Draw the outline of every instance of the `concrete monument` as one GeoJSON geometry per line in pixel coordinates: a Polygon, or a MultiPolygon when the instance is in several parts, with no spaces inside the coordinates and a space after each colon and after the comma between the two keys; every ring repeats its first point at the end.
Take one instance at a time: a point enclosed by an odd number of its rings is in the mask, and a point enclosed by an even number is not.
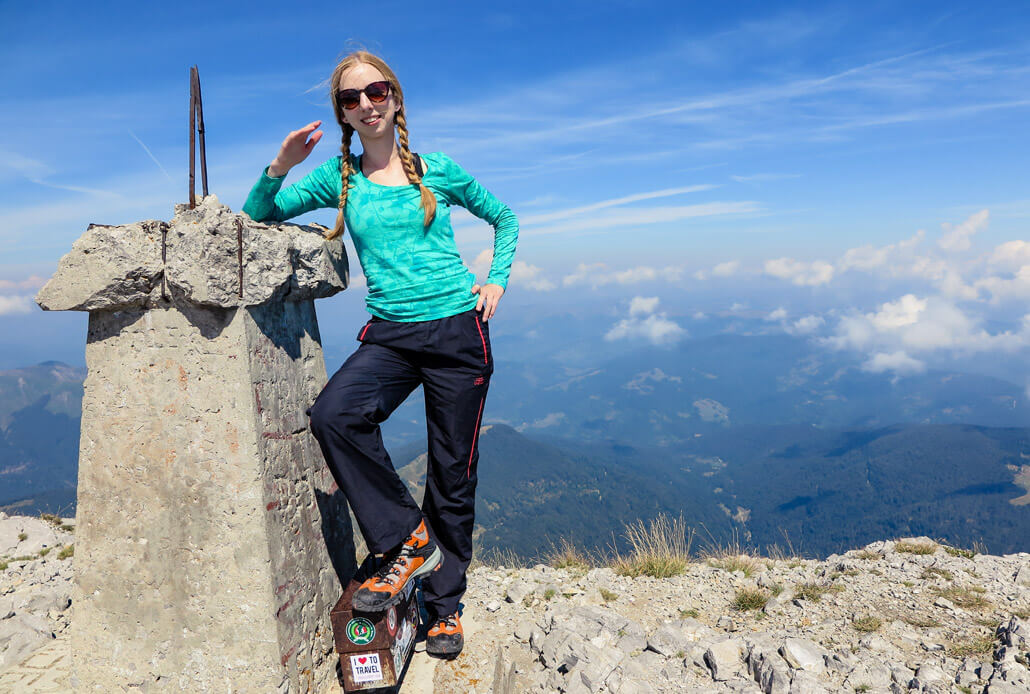
{"type": "Polygon", "coordinates": [[[80,446],[72,628],[74,680],[79,691],[302,692],[339,691],[329,614],[354,566],[352,532],[346,504],[327,470],[304,413],[327,380],[313,300],[333,295],[348,286],[347,258],[340,240],[326,241],[318,227],[259,224],[206,196],[194,209],[178,204],[172,222],[148,221],[122,226],[91,225],[36,297],[43,309],[88,311],[87,363],[80,446]]]}

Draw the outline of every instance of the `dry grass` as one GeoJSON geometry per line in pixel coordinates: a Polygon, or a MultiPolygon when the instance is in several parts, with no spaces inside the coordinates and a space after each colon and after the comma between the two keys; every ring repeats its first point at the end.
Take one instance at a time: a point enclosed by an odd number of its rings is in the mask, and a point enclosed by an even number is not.
{"type": "Polygon", "coordinates": [[[969,608],[984,609],[990,607],[991,603],[984,597],[985,589],[979,586],[961,587],[954,585],[946,589],[933,591],[938,595],[947,599],[958,607],[969,608]]]}
{"type": "Polygon", "coordinates": [[[928,555],[933,554],[938,550],[938,545],[933,542],[918,542],[906,540],[900,540],[895,543],[895,552],[909,553],[919,555],[928,555]]]}
{"type": "Polygon", "coordinates": [[[750,577],[759,570],[760,564],[756,558],[743,554],[720,557],[712,557],[707,560],[708,565],[713,567],[722,569],[728,572],[741,571],[745,576],[750,577]]]}
{"type": "Polygon", "coordinates": [[[550,550],[544,554],[544,558],[547,564],[554,568],[578,571],[588,571],[594,563],[581,550],[563,537],[557,545],[552,545],[550,550]]]}
{"type": "Polygon", "coordinates": [[[877,631],[882,625],[882,620],[874,616],[868,616],[859,618],[852,621],[852,627],[858,631],[865,633],[877,631]]]}
{"type": "Polygon", "coordinates": [[[908,616],[902,617],[902,621],[912,626],[923,628],[932,628],[941,626],[941,623],[937,620],[928,616],[920,615],[918,616],[908,616]]]}
{"type": "Polygon", "coordinates": [[[644,576],[659,578],[666,578],[684,573],[689,565],[689,553],[694,534],[693,529],[688,532],[683,516],[673,520],[663,514],[646,523],[640,520],[626,526],[624,536],[630,548],[627,555],[614,551],[610,566],[620,575],[633,577],[644,576]]]}
{"type": "Polygon", "coordinates": [[[602,598],[606,603],[614,601],[618,599],[618,594],[614,592],[604,588],[600,588],[599,591],[602,598]]]}
{"type": "Polygon", "coordinates": [[[988,634],[981,634],[964,641],[954,643],[949,645],[946,650],[948,655],[955,658],[959,658],[974,657],[980,655],[984,655],[992,652],[994,648],[994,639],[992,635],[988,634]]]}
{"type": "Polygon", "coordinates": [[[69,545],[62,548],[58,554],[58,559],[64,560],[73,556],[74,554],[74,545],[69,545]]]}
{"type": "Polygon", "coordinates": [[[487,551],[474,554],[473,559],[470,565],[470,569],[480,566],[484,566],[492,568],[526,568],[528,564],[524,558],[510,550],[500,550],[493,548],[487,551]]]}
{"type": "Polygon", "coordinates": [[[764,608],[770,597],[769,593],[761,589],[755,588],[742,588],[736,594],[731,603],[731,607],[736,610],[741,611],[758,610],[764,608]]]}
{"type": "Polygon", "coordinates": [[[814,583],[805,583],[800,585],[795,589],[794,598],[815,602],[819,602],[822,596],[829,592],[840,592],[844,590],[843,586],[832,584],[827,585],[814,583]]]}
{"type": "Polygon", "coordinates": [[[950,581],[954,579],[954,574],[946,569],[944,569],[937,567],[926,567],[921,574],[921,578],[925,580],[930,580],[939,577],[950,581]]]}
{"type": "Polygon", "coordinates": [[[877,552],[869,550],[863,549],[864,550],[857,551],[854,555],[856,558],[866,560],[877,560],[881,558],[881,555],[877,552]]]}

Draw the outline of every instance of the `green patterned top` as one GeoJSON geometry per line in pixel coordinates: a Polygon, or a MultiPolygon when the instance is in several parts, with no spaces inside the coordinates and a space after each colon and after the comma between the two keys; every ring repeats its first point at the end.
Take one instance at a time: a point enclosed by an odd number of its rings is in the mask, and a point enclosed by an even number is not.
{"type": "MultiPolygon", "coordinates": [[[[414,185],[388,186],[372,182],[362,174],[357,156],[352,155],[353,173],[344,218],[368,284],[367,309],[372,315],[391,321],[424,321],[452,316],[475,307],[478,296],[470,292],[476,276],[463,264],[456,245],[450,219],[450,205],[457,204],[494,226],[494,255],[487,282],[506,287],[518,236],[518,222],[513,212],[444,153],[420,154],[426,169],[423,181],[439,202],[432,225],[425,227],[419,189],[414,185]]],[[[337,207],[341,186],[341,155],[322,164],[298,182],[280,191],[284,177],[270,178],[266,169],[251,191],[242,210],[256,221],[282,221],[316,209],[337,207]]]]}

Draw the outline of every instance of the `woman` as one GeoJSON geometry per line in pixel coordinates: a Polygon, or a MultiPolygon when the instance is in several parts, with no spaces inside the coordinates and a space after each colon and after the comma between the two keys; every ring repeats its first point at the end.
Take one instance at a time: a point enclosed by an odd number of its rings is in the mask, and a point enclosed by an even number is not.
{"type": "Polygon", "coordinates": [[[373,316],[357,335],[361,344],[326,385],[309,411],[311,427],[335,480],[346,495],[371,553],[384,554],[383,568],[361,585],[352,602],[356,610],[379,612],[400,601],[403,588],[414,577],[423,576],[423,596],[431,619],[426,651],[439,657],[456,657],[464,643],[457,609],[466,587],[465,573],[472,555],[478,433],[493,364],[487,322],[494,315],[508,279],[519,227],[513,213],[442,152],[418,156],[409,149],[404,98],[398,79],[382,59],[361,50],[345,57],[333,72],[329,91],[334,113],[342,131],[342,155],[325,162],[298,183],[280,191],[285,173],[305,159],[322,136],[318,121],[290,134],[251,192],[243,209],[254,219],[280,221],[320,207],[338,207],[339,215],[329,238],[336,238],[348,229],[368,284],[367,309],[373,316]],[[425,498],[420,510],[396,473],[383,444],[379,426],[420,383],[424,389],[429,446],[425,498]],[[461,261],[454,239],[448,209],[458,203],[495,228],[494,256],[488,278],[481,288],[461,261]],[[363,153],[355,157],[350,150],[355,131],[361,141],[363,153]]]}

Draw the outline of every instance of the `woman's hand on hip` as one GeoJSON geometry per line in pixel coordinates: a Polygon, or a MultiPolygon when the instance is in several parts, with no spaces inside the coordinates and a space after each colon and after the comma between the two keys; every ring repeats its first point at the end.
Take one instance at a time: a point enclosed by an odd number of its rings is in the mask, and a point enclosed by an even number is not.
{"type": "Polygon", "coordinates": [[[289,170],[306,159],[323,134],[321,130],[316,130],[320,125],[322,121],[315,121],[298,130],[290,132],[283,142],[278,154],[268,168],[268,176],[277,177],[285,175],[289,170]]]}
{"type": "Polygon", "coordinates": [[[488,283],[481,286],[475,283],[470,291],[474,294],[480,294],[476,306],[476,311],[482,311],[482,319],[486,321],[493,317],[500,299],[504,292],[504,288],[496,284],[488,283]]]}

